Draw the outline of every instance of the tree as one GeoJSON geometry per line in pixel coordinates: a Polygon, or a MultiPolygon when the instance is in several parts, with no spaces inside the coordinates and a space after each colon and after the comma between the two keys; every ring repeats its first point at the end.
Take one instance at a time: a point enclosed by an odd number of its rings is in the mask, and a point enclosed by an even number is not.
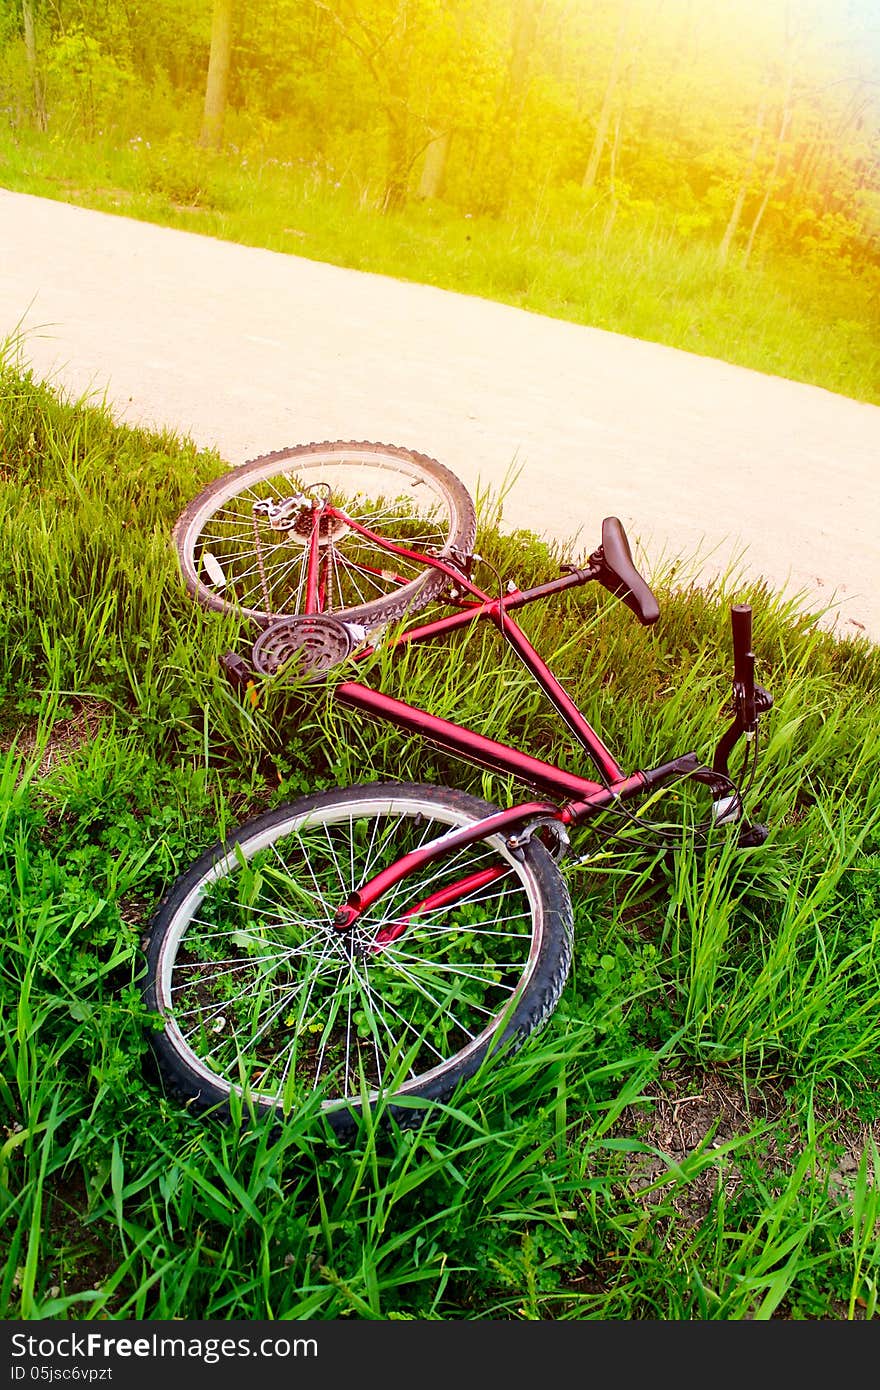
{"type": "Polygon", "coordinates": [[[426,94],[455,63],[454,10],[436,0],[316,0],[315,5],[327,15],[371,78],[376,104],[381,115],[385,148],[382,211],[401,209],[407,200],[411,175],[416,162],[438,137],[442,141],[432,154],[434,187],[444,169],[442,134],[451,127],[433,128],[426,114],[426,94]]]}
{"type": "Polygon", "coordinates": [[[723,265],[727,261],[732,242],[738,228],[743,209],[753,176],[763,136],[767,105],[767,86],[766,81],[762,86],[753,128],[751,147],[745,168],[742,174],[734,204],[719,247],[719,260],[723,265]]]}
{"type": "Polygon", "coordinates": [[[39,129],[44,132],[47,127],[47,115],[42,72],[38,60],[35,19],[33,0],[22,0],[24,42],[33,99],[34,116],[39,129]]]}
{"type": "Polygon", "coordinates": [[[771,197],[776,187],[792,115],[792,94],[794,75],[794,46],[790,45],[789,50],[785,83],[773,162],[767,181],[763,197],[753,220],[746,245],[744,259],[747,261],[752,251],[756,235],[771,197]]]}
{"type": "Polygon", "coordinates": [[[423,198],[437,198],[442,196],[445,180],[446,169],[452,137],[452,130],[446,129],[431,139],[425,153],[425,158],[419,185],[419,196],[423,198]]]}
{"type": "Polygon", "coordinates": [[[626,43],[632,0],[625,0],[621,7],[613,57],[605,87],[604,94],[591,151],[582,181],[583,190],[590,190],[595,182],[602,153],[607,137],[615,94],[619,78],[626,43]]]}
{"type": "Polygon", "coordinates": [[[213,7],[210,50],[200,142],[206,148],[219,149],[222,144],[231,60],[235,0],[214,0],[213,7]]]}
{"type": "Polygon", "coordinates": [[[506,68],[498,97],[491,131],[484,190],[480,202],[480,210],[493,215],[501,214],[508,199],[514,164],[514,156],[519,138],[522,114],[528,92],[541,15],[544,8],[544,0],[513,0],[506,68]]]}

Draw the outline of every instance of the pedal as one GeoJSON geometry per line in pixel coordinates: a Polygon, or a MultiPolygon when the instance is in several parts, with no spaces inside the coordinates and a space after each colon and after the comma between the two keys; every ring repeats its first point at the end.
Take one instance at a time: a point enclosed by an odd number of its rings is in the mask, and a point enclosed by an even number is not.
{"type": "Polygon", "coordinates": [[[223,654],[219,659],[221,667],[228,680],[248,701],[252,708],[256,708],[259,698],[254,677],[254,673],[241,656],[234,652],[230,651],[223,654]]]}
{"type": "Polygon", "coordinates": [[[743,827],[739,833],[738,842],[741,848],[759,847],[765,842],[769,834],[769,827],[761,824],[751,824],[743,827]]]}

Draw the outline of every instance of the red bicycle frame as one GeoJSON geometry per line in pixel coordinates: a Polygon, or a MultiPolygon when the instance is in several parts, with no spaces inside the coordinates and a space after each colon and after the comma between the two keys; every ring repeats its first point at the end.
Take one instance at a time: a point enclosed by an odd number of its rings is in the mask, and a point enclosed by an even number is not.
{"type": "MultiPolygon", "coordinates": [[[[713,771],[703,767],[694,752],[647,771],[625,772],[510,614],[513,610],[598,578],[598,568],[574,569],[556,579],[527,590],[514,589],[495,599],[472,583],[466,562],[461,565],[390,542],[327,503],[315,505],[306,581],[307,611],[319,614],[325,588],[318,534],[322,520],[337,520],[392,555],[436,569],[447,575],[453,584],[450,600],[460,611],[402,632],[391,639],[390,650],[445,634],[481,620],[490,620],[510,645],[592,761],[601,780],[577,775],[356,681],[342,681],[333,692],[339,703],[420,735],[443,750],[502,775],[508,775],[556,800],[523,802],[440,837],[403,856],[352,893],[336,914],[335,924],[341,932],[350,929],[361,913],[410,872],[468,843],[503,833],[513,847],[529,836],[529,823],[561,827],[578,824],[597,812],[676,776],[695,775],[712,784],[713,771]]],[[[395,939],[412,915],[453,901],[476,886],[472,876],[443,890],[443,904],[433,896],[405,911],[396,926],[385,929],[382,941],[395,939]]],[[[363,660],[376,650],[371,645],[357,652],[354,660],[363,660]]],[[[505,871],[499,867],[480,880],[485,883],[505,871]]]]}

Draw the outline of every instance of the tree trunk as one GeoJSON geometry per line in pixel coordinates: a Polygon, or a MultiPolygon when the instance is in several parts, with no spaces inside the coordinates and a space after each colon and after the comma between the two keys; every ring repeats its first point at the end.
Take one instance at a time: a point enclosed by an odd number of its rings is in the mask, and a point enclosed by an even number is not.
{"type": "Polygon", "coordinates": [[[539,13],[543,6],[543,0],[519,0],[515,6],[512,21],[510,54],[507,79],[509,96],[514,105],[519,103],[527,85],[532,51],[536,42],[539,13]]]}
{"type": "Polygon", "coordinates": [[[757,232],[777,182],[785,143],[792,114],[792,93],[794,70],[793,56],[789,62],[786,79],[786,84],[773,164],[767,182],[763,198],[751,226],[743,260],[747,262],[751,254],[757,232]]]}
{"type": "Polygon", "coordinates": [[[494,121],[489,143],[487,170],[488,183],[479,204],[480,210],[494,216],[501,213],[508,199],[522,108],[528,91],[532,53],[536,43],[539,23],[544,0],[515,0],[511,22],[509,55],[506,73],[496,106],[494,121]]]}
{"type": "Polygon", "coordinates": [[[732,242],[737,230],[759,152],[766,115],[767,89],[765,84],[760,95],[752,144],[747,164],[741,180],[735,202],[719,248],[719,260],[721,264],[726,263],[732,242]]]}
{"type": "Polygon", "coordinates": [[[36,40],[33,0],[22,0],[23,14],[23,26],[26,55],[32,90],[34,117],[39,131],[45,131],[47,127],[47,117],[42,74],[39,67],[36,40]]]}
{"type": "Polygon", "coordinates": [[[385,184],[381,210],[387,212],[401,210],[406,204],[412,158],[408,116],[405,106],[388,109],[387,158],[385,184]]]}
{"type": "Polygon", "coordinates": [[[427,148],[418,191],[421,198],[430,199],[442,197],[445,181],[447,163],[452,135],[452,131],[446,130],[432,140],[427,148]]]}
{"type": "Polygon", "coordinates": [[[220,149],[222,142],[226,107],[232,43],[234,0],[213,0],[211,42],[202,125],[199,143],[205,148],[220,149]]]}
{"type": "Polygon", "coordinates": [[[627,0],[621,10],[613,57],[606,85],[591,151],[582,182],[582,188],[587,191],[594,186],[602,153],[606,142],[614,98],[619,78],[626,38],[632,0],[627,0]]]}
{"type": "Polygon", "coordinates": [[[620,143],[622,117],[619,111],[616,118],[614,138],[610,150],[609,181],[609,191],[610,197],[609,206],[605,221],[604,230],[606,237],[610,236],[616,218],[618,207],[617,184],[617,166],[620,143]]]}

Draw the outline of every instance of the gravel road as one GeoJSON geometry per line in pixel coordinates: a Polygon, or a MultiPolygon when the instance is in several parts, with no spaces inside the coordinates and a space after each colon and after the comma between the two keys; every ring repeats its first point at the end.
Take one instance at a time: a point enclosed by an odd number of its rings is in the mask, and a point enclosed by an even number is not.
{"type": "Polygon", "coordinates": [[[25,363],[69,393],[104,395],[119,419],[173,430],[216,450],[231,464],[289,444],[329,438],[368,439],[404,445],[437,456],[473,490],[497,487],[517,469],[504,505],[504,525],[575,543],[576,556],[595,547],[604,515],[619,515],[647,567],[698,553],[700,578],[736,563],[744,578],[762,577],[817,610],[836,605],[822,620],[843,636],[862,632],[880,643],[880,407],[655,344],[555,320],[481,299],[173,230],[0,189],[0,337],[21,327],[25,363]]]}

